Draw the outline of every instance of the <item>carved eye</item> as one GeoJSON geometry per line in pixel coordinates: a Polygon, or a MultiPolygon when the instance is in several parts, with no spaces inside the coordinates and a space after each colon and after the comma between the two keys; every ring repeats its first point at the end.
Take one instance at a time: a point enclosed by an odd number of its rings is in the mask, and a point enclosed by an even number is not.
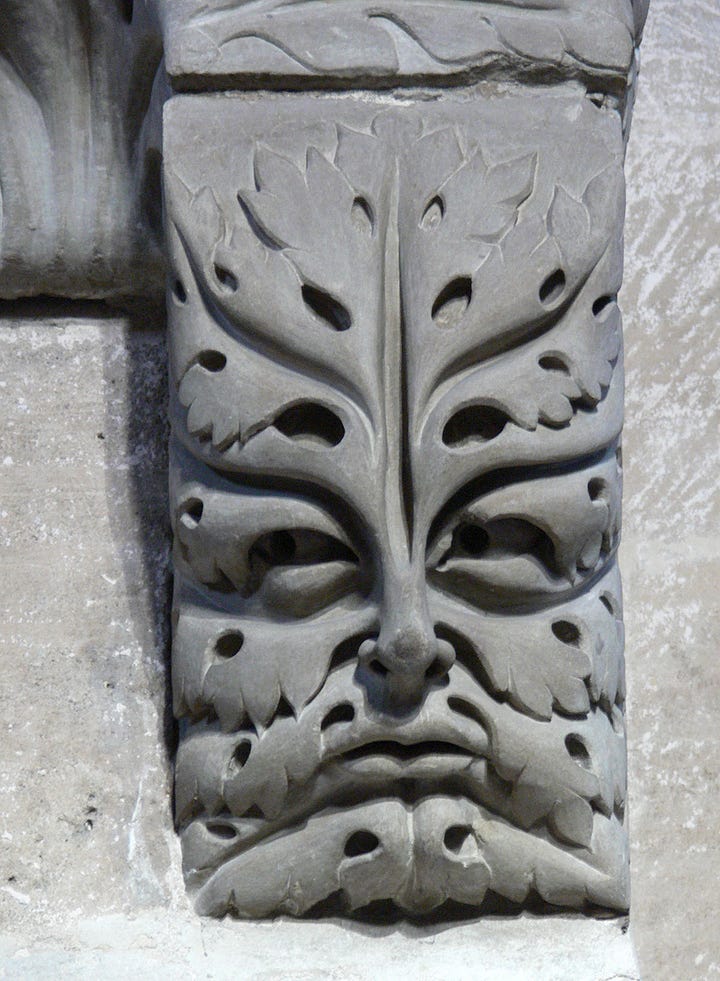
{"type": "Polygon", "coordinates": [[[249,553],[249,594],[260,593],[263,601],[273,608],[289,615],[300,617],[306,616],[334,602],[347,593],[361,587],[362,581],[359,559],[352,549],[334,537],[308,529],[276,530],[264,535],[255,542],[249,553]]]}
{"type": "Polygon", "coordinates": [[[545,532],[532,523],[523,519],[509,518],[499,518],[482,524],[470,522],[462,522],[454,530],[450,547],[440,562],[441,566],[454,559],[483,559],[499,561],[525,555],[535,558],[538,562],[550,568],[554,568],[554,545],[545,532]]]}
{"type": "Polygon", "coordinates": [[[430,574],[440,584],[470,602],[484,606],[519,604],[540,594],[567,586],[558,571],[554,544],[546,532],[528,520],[517,518],[498,518],[487,521],[474,520],[469,515],[439,539],[428,555],[430,574]]]}
{"type": "Polygon", "coordinates": [[[263,536],[254,543],[250,550],[250,563],[259,562],[269,566],[304,566],[337,561],[357,563],[358,559],[352,550],[337,539],[319,532],[304,529],[274,531],[263,536]]]}

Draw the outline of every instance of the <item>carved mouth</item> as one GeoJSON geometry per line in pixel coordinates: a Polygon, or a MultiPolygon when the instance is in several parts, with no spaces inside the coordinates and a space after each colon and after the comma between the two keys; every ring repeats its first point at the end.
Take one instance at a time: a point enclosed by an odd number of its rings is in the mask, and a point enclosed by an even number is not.
{"type": "Polygon", "coordinates": [[[354,761],[376,756],[381,756],[399,763],[412,763],[429,757],[434,760],[438,757],[462,757],[468,760],[477,759],[477,754],[472,752],[468,749],[445,741],[434,741],[428,740],[410,744],[404,744],[391,740],[377,739],[341,754],[341,758],[348,761],[354,761]]]}

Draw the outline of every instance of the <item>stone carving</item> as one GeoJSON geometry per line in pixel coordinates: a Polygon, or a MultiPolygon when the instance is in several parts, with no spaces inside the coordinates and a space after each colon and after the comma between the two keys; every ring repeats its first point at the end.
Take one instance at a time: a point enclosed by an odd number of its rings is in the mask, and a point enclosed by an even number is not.
{"type": "Polygon", "coordinates": [[[351,911],[386,899],[415,914],[452,902],[478,907],[495,895],[520,904],[536,896],[558,906],[627,908],[621,595],[616,562],[621,477],[622,371],[620,311],[623,135],[621,115],[574,86],[516,87],[401,106],[368,96],[177,96],[166,106],[164,159],[173,425],[171,492],[175,537],[174,700],[182,724],[175,806],[188,883],[201,913],[249,916],[304,912],[327,900],[351,911]]]}
{"type": "Polygon", "coordinates": [[[593,79],[593,84],[622,96],[635,42],[646,13],[647,0],[544,0],[528,3],[514,0],[445,0],[438,6],[438,0],[333,0],[332,4],[316,0],[257,0],[229,3],[224,0],[159,0],[165,35],[167,69],[177,88],[224,88],[246,85],[257,88],[259,78],[273,85],[279,77],[294,77],[300,82],[314,78],[354,85],[390,78],[433,78],[435,84],[452,75],[466,79],[472,74],[529,77],[593,79]]]}
{"type": "Polygon", "coordinates": [[[357,911],[380,901],[417,915],[454,904],[486,911],[499,901],[625,910],[628,902],[621,590],[616,562],[621,497],[622,341],[617,295],[622,277],[623,157],[637,73],[636,49],[648,0],[333,0],[159,0],[140,4],[7,0],[0,13],[0,103],[11,139],[0,144],[0,296],[53,294],[104,297],[153,294],[161,272],[160,169],[164,177],[171,389],[171,508],[175,539],[173,690],[181,731],[176,776],[176,814],[188,883],[201,914],[259,916],[327,909],[357,911]]]}
{"type": "MultiPolygon", "coordinates": [[[[153,146],[154,112],[147,117],[155,74],[162,57],[162,41],[149,4],[120,0],[4,0],[0,6],[0,120],[3,137],[0,141],[0,298],[44,294],[74,297],[161,296],[163,277],[161,242],[154,237],[161,227],[160,146],[153,146]]],[[[164,84],[160,78],[156,95],[164,84]]]]}

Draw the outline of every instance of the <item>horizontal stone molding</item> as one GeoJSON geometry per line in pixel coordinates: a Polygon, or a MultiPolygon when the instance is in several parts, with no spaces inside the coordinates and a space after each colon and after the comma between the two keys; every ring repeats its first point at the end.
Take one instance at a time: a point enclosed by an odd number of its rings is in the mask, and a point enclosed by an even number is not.
{"type": "Polygon", "coordinates": [[[167,69],[174,85],[181,88],[257,87],[259,81],[267,85],[306,84],[310,81],[360,85],[391,84],[425,77],[444,83],[453,76],[554,77],[596,78],[600,87],[624,88],[644,18],[646,3],[627,0],[440,0],[335,0],[331,4],[317,0],[258,0],[229,3],[225,0],[165,0],[161,2],[167,69]]]}

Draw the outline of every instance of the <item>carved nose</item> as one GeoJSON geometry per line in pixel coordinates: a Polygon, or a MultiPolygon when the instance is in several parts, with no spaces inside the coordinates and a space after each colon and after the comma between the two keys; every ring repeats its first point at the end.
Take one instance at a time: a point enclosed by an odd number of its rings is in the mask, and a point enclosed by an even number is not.
{"type": "Polygon", "coordinates": [[[382,630],[378,640],[365,640],[359,648],[358,657],[366,675],[376,688],[380,689],[391,706],[395,708],[411,708],[419,703],[428,689],[445,677],[455,660],[455,650],[449,642],[438,638],[429,630],[418,624],[411,623],[399,627],[395,626],[382,630]]]}

